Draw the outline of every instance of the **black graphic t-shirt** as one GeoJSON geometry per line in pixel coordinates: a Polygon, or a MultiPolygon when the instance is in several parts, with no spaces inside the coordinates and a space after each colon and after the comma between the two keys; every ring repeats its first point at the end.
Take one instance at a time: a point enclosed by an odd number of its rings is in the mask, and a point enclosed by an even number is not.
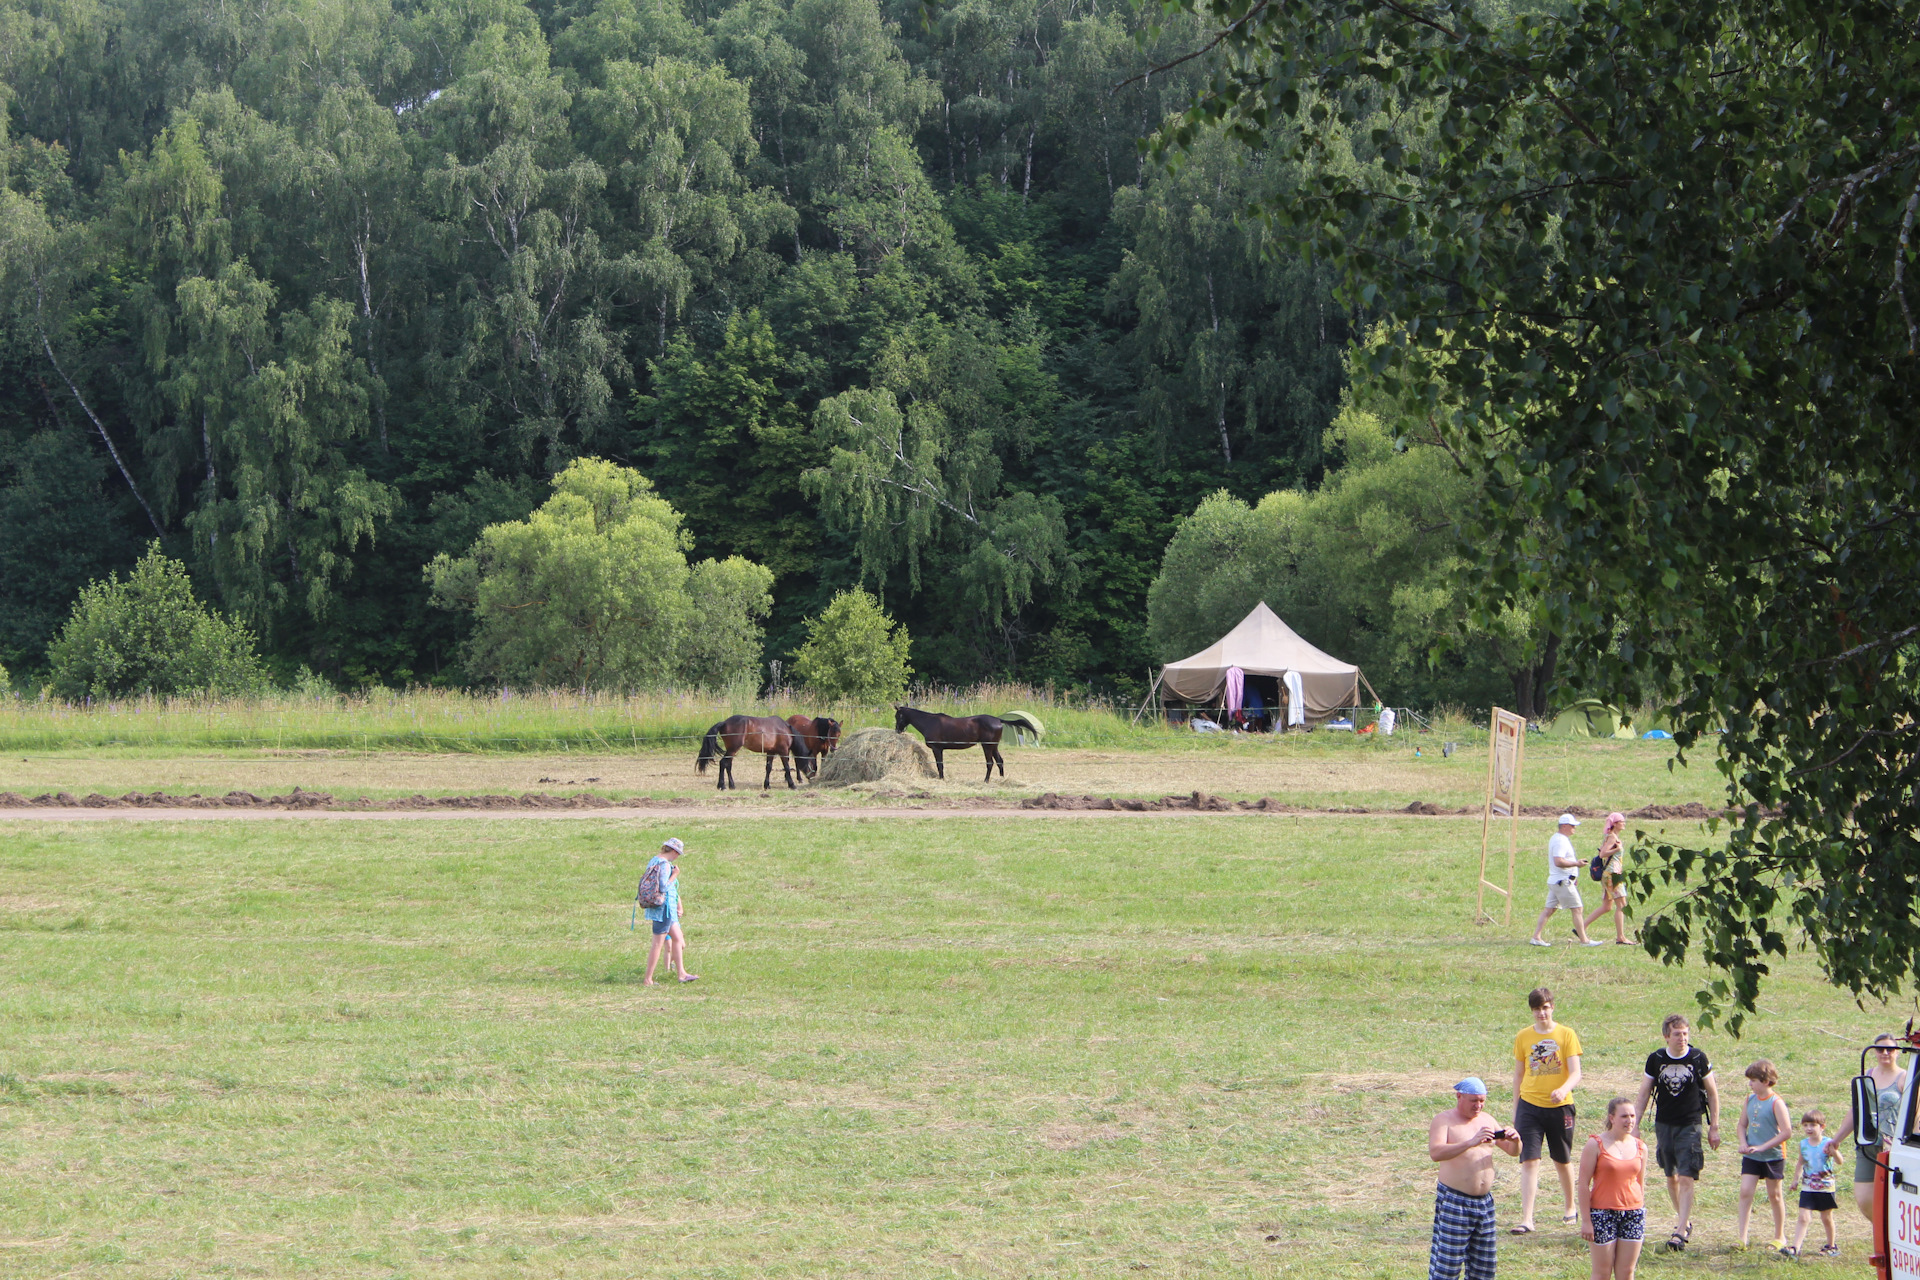
{"type": "Polygon", "coordinates": [[[1711,1069],[1707,1056],[1696,1047],[1690,1046],[1686,1056],[1676,1059],[1664,1047],[1649,1054],[1644,1071],[1654,1084],[1655,1118],[1657,1123],[1668,1125],[1696,1125],[1705,1111],[1704,1081],[1711,1069]]]}

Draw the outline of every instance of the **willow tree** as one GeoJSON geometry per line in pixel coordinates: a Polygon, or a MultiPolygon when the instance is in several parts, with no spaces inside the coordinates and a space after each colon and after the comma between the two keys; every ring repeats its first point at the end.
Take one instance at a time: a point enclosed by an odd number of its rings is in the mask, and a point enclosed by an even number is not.
{"type": "Polygon", "coordinates": [[[738,557],[689,567],[681,516],[640,473],[598,458],[581,458],[553,478],[553,495],[524,520],[489,525],[465,557],[439,556],[424,569],[438,606],[472,613],[475,625],[467,647],[467,666],[476,677],[506,684],[613,689],[655,686],[679,679],[716,687],[752,677],[761,659],[757,621],[770,610],[771,573],[738,557]]]}

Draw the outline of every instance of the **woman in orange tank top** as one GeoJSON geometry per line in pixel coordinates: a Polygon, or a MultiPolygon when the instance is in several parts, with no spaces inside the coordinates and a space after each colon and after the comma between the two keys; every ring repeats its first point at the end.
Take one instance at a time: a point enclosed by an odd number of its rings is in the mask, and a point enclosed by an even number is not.
{"type": "Polygon", "coordinates": [[[1647,1162],[1647,1145],[1632,1133],[1637,1111],[1631,1099],[1616,1096],[1608,1104],[1606,1130],[1590,1138],[1584,1149],[1576,1181],[1582,1237],[1591,1243],[1592,1280],[1633,1280],[1644,1237],[1644,1190],[1647,1162]]]}

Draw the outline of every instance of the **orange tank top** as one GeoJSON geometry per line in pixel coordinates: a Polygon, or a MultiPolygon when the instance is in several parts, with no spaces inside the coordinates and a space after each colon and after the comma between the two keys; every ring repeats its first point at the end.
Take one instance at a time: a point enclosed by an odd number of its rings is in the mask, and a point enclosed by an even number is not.
{"type": "Polygon", "coordinates": [[[1590,1208],[1620,1210],[1645,1208],[1642,1172],[1646,1144],[1635,1138],[1615,1149],[1619,1154],[1610,1153],[1605,1141],[1601,1141],[1591,1184],[1590,1208]]]}

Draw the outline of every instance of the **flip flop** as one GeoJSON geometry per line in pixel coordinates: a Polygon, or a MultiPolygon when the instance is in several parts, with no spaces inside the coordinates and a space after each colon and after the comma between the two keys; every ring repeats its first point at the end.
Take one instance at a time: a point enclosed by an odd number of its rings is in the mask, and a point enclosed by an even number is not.
{"type": "Polygon", "coordinates": [[[1536,1229],[1530,1225],[1520,1225],[1510,1228],[1510,1235],[1519,1236],[1534,1233],[1536,1229]]]}
{"type": "Polygon", "coordinates": [[[1561,1221],[1562,1225],[1573,1225],[1578,1219],[1577,1211],[1571,1211],[1563,1215],[1561,1221]]]}
{"type": "Polygon", "coordinates": [[[680,977],[678,980],[682,983],[692,982],[698,980],[698,975],[686,975],[680,977]]]}

